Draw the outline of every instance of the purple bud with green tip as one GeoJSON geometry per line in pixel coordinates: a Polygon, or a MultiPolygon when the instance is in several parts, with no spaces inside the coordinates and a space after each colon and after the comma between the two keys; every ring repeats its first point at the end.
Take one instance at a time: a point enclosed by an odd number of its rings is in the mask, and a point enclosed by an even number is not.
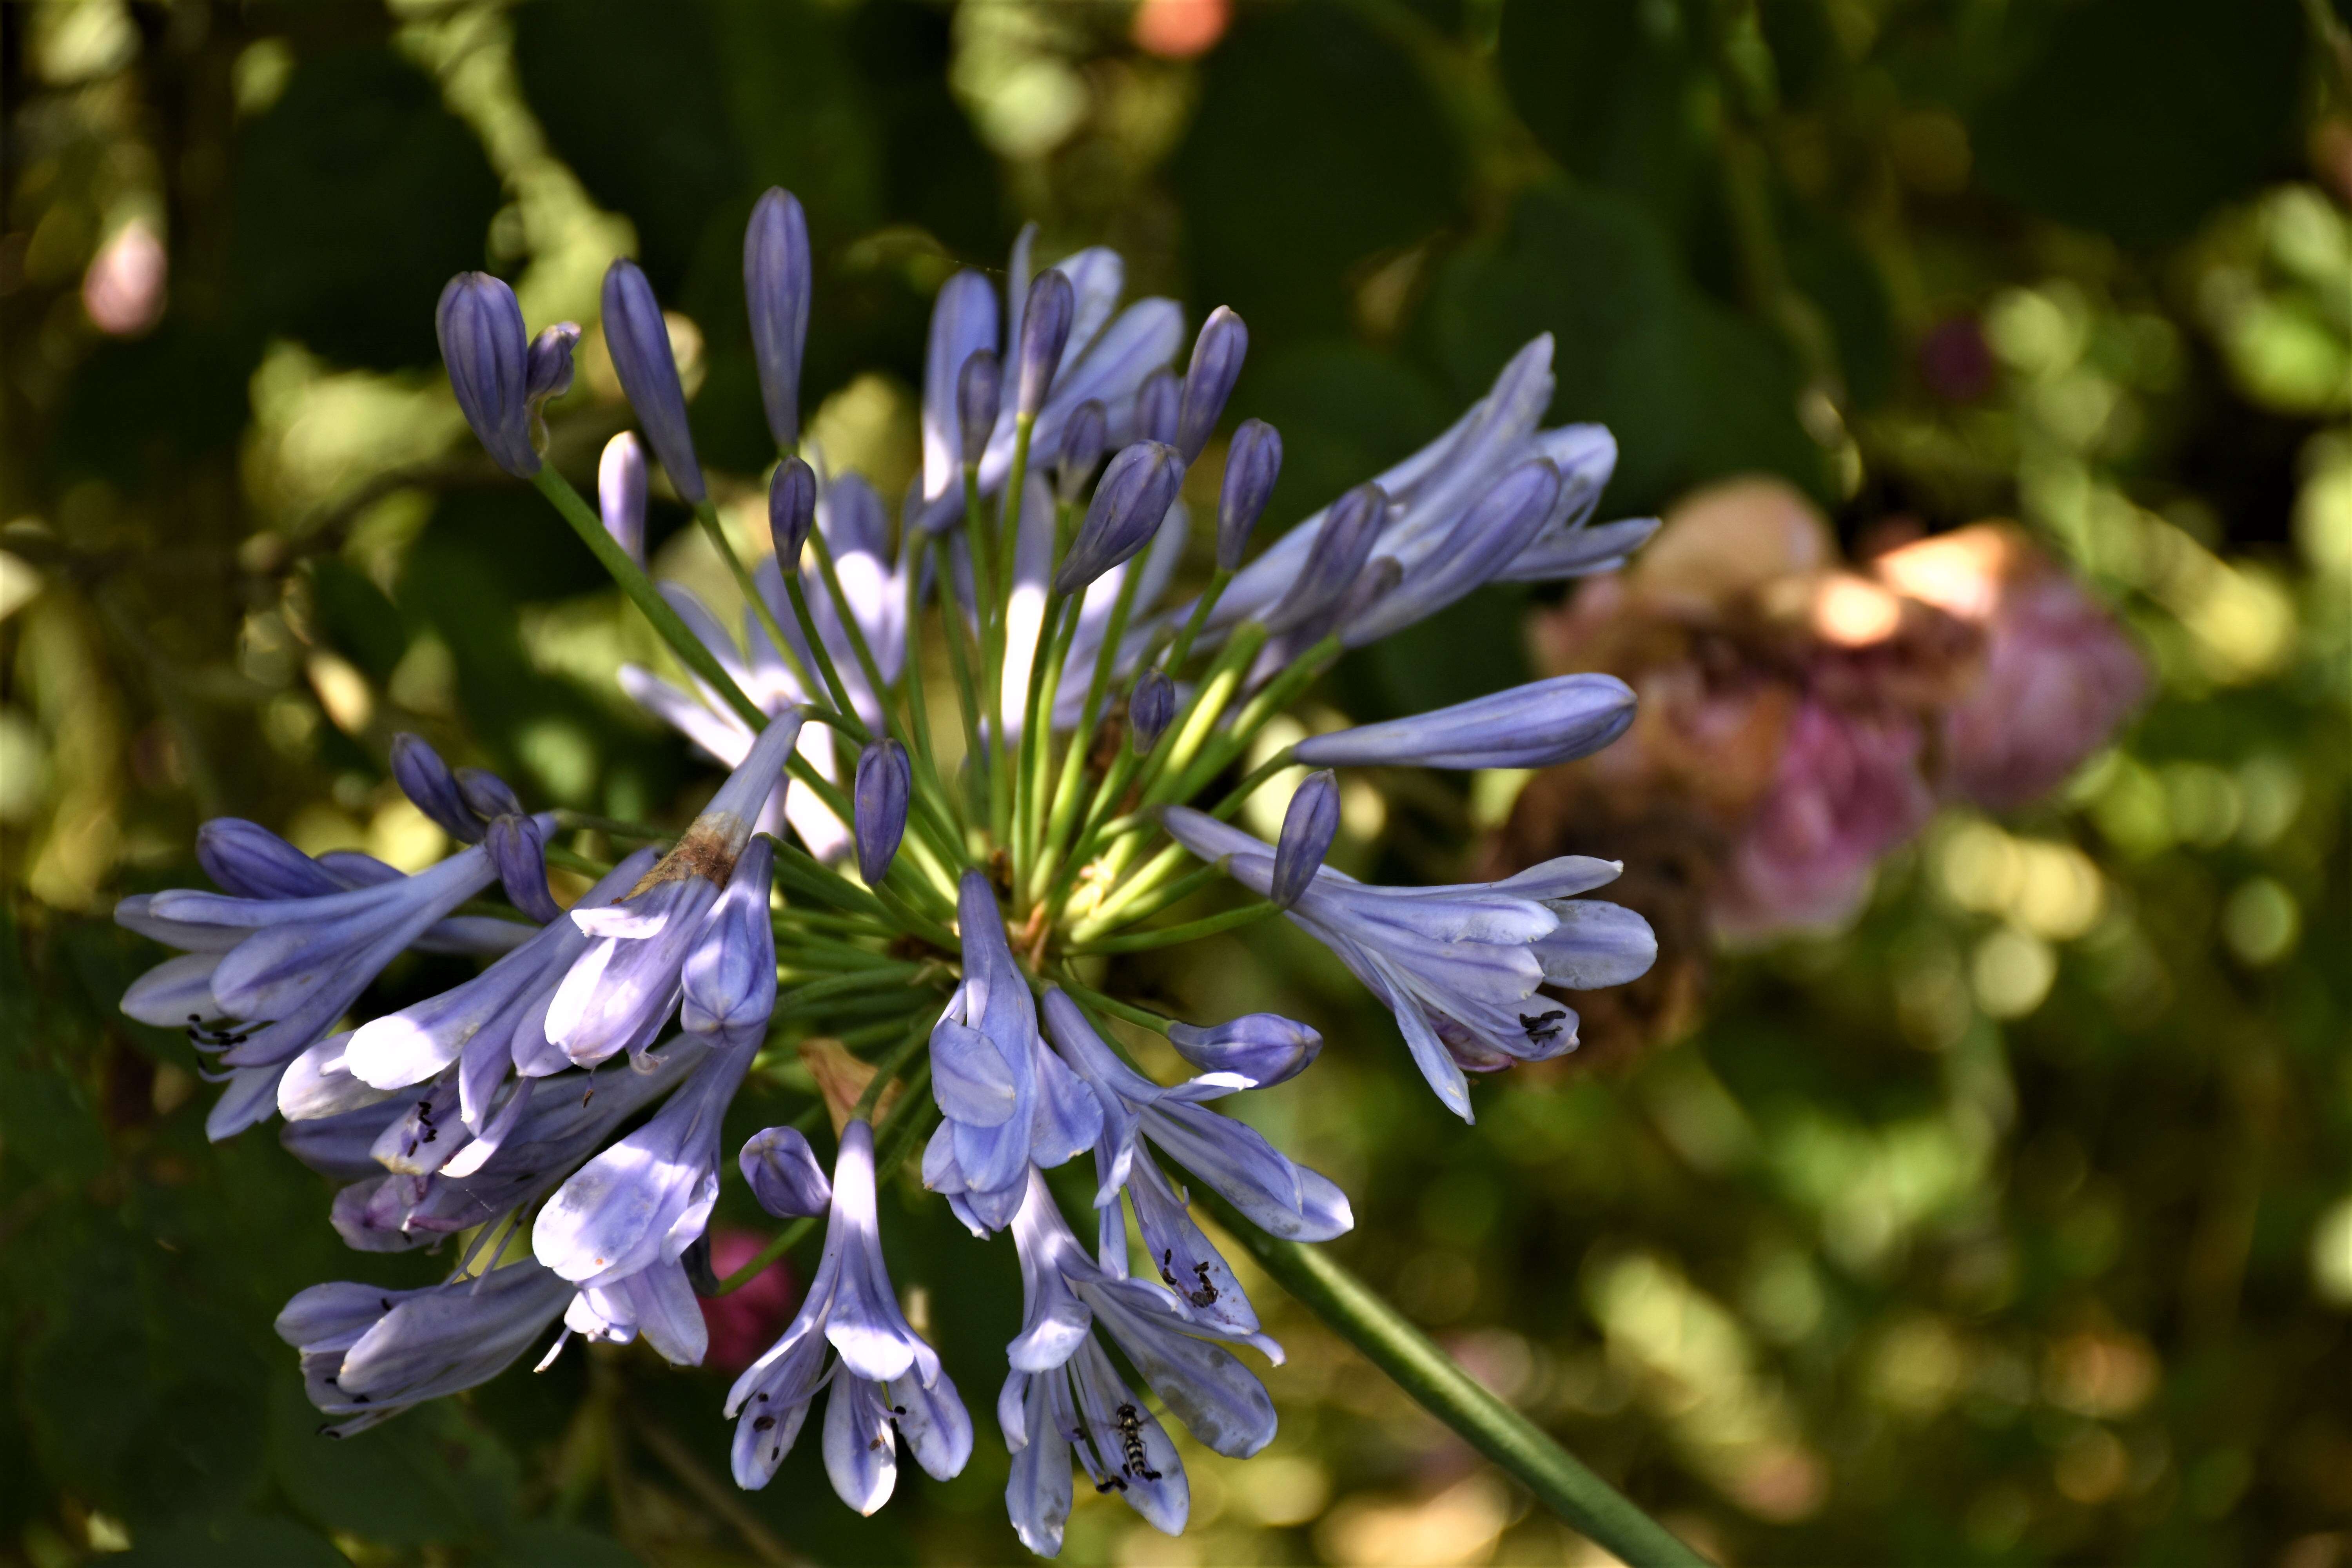
{"type": "Polygon", "coordinates": [[[1086,517],[1053,583],[1055,593],[1066,595],[1082,590],[1112,567],[1131,558],[1154,536],[1176,498],[1182,476],[1182,463],[1172,447],[1146,440],[1125,447],[1113,458],[1095,491],[1086,517]]]}
{"type": "Polygon", "coordinates": [[[1215,558],[1220,570],[1231,572],[1239,568],[1250,537],[1265,510],[1281,471],[1283,443],[1275,426],[1255,417],[1241,424],[1228,446],[1218,508],[1215,558]]]}
{"type": "Polygon", "coordinates": [[[443,289],[436,309],[436,331],[453,390],[468,424],[499,466],[514,476],[528,478],[539,471],[541,460],[530,441],[529,399],[530,346],[526,338],[521,312],[509,286],[486,273],[474,271],[456,275],[443,289]]]}
{"type": "Polygon", "coordinates": [[[1248,331],[1241,317],[1228,307],[1219,306],[1202,325],[1182,384],[1175,442],[1188,464],[1196,459],[1214,429],[1242,369],[1248,344],[1248,331]]]}
{"type": "Polygon", "coordinates": [[[645,275],[634,262],[617,258],[606,272],[602,293],[604,324],[608,348],[621,384],[673,486],[688,503],[699,506],[707,498],[707,490],[692,441],[683,390],[661,309],[645,275]]]}
{"type": "Polygon", "coordinates": [[[745,236],[743,270],[754,353],[768,426],[779,448],[789,451],[798,445],[800,432],[799,391],[812,289],[811,251],[803,212],[796,198],[780,187],[771,187],[755,205],[745,236]]]}
{"type": "Polygon", "coordinates": [[[1337,834],[1339,822],[1339,797],[1335,773],[1327,768],[1309,774],[1295,792],[1287,807],[1276,846],[1272,879],[1267,896],[1277,907],[1286,909],[1295,903],[1311,883],[1337,834]]]}
{"type": "Polygon", "coordinates": [[[895,739],[885,737],[869,742],[862,751],[856,766],[854,786],[855,844],[861,875],[869,887],[879,886],[887,877],[905,833],[911,789],[911,767],[906,748],[895,739]]]}

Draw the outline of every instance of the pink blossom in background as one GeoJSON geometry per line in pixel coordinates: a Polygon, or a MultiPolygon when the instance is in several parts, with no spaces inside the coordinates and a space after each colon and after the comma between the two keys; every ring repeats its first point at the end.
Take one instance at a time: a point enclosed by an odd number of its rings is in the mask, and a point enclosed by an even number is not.
{"type": "Polygon", "coordinates": [[[1753,940],[1789,931],[1832,927],[1853,915],[1866,897],[1875,860],[1925,826],[1934,809],[1934,798],[1920,771],[1924,732],[1916,719],[1843,711],[1807,699],[1790,718],[1775,779],[1735,846],[1713,906],[1716,929],[1727,939],[1753,940]]]}
{"type": "MultiPolygon", "coordinates": [[[[764,1353],[790,1320],[798,1298],[797,1284],[787,1263],[779,1259],[732,1293],[699,1301],[709,1336],[704,1366],[730,1374],[740,1373],[764,1353]]],[[[750,1262],[766,1244],[765,1237],[738,1229],[713,1227],[711,1251],[713,1272],[723,1279],[750,1262]]]]}
{"type": "Polygon", "coordinates": [[[1944,781],[1948,793],[1994,810],[2026,805],[2054,788],[2088,756],[2105,744],[2149,690],[2150,676],[2144,659],[2117,619],[2013,528],[1979,524],[1911,544],[1880,558],[1875,568],[1895,588],[1979,626],[1986,636],[1981,676],[1968,695],[1942,716],[1944,781]]]}
{"type": "Polygon", "coordinates": [[[133,219],[121,226],[100,248],[86,270],[82,289],[83,304],[89,320],[102,331],[113,336],[136,336],[152,328],[163,315],[169,260],[162,240],[144,219],[133,219]]]}

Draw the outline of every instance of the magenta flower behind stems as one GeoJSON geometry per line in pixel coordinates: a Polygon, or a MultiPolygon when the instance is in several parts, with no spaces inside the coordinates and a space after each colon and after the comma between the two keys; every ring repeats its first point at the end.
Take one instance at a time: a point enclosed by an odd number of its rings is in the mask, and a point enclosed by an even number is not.
{"type": "Polygon", "coordinates": [[[2152,684],[2147,664],[2119,622],[2061,570],[2053,568],[2005,587],[1987,628],[1983,674],[1977,690],[1944,717],[1945,774],[1952,790],[1979,805],[2000,811],[2029,804],[2058,786],[2085,758],[2107,742],[2147,696],[2152,684]]]}
{"type": "Polygon", "coordinates": [[[732,1468],[739,1486],[755,1489],[765,1486],[794,1442],[817,1392],[832,1384],[824,1436],[824,1468],[839,1497],[862,1514],[871,1514],[896,1488],[896,1437],[901,1436],[925,1472],[942,1481],[961,1473],[971,1452],[972,1430],[968,1415],[932,1348],[909,1327],[898,1307],[881,1253],[871,1123],[853,1119],[845,1127],[833,1177],[829,1216],[822,1257],[795,1318],[772,1347],[739,1377],[726,1400],[725,1414],[737,1421],[732,1468]]]}

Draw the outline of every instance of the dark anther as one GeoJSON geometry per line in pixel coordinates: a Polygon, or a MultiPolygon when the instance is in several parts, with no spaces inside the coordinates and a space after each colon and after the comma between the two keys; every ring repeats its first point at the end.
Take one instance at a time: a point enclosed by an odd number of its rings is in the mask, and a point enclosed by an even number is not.
{"type": "Polygon", "coordinates": [[[1172,1289],[1177,1289],[1179,1285],[1177,1278],[1172,1271],[1172,1248],[1163,1251],[1163,1258],[1160,1270],[1161,1277],[1166,1285],[1172,1289]]]}
{"type": "Polygon", "coordinates": [[[1549,1041],[1559,1034],[1567,1015],[1564,1009],[1554,1009],[1537,1016],[1520,1015],[1518,1020],[1528,1039],[1537,1042],[1549,1041]]]}
{"type": "Polygon", "coordinates": [[[1192,1305],[1204,1308],[1213,1304],[1219,1299],[1219,1292],[1209,1279],[1210,1264],[1205,1259],[1195,1263],[1194,1270],[1200,1288],[1188,1293],[1192,1305]]]}
{"type": "Polygon", "coordinates": [[[752,1424],[754,1431],[766,1431],[773,1427],[776,1424],[776,1417],[766,1415],[757,1416],[752,1424]]]}

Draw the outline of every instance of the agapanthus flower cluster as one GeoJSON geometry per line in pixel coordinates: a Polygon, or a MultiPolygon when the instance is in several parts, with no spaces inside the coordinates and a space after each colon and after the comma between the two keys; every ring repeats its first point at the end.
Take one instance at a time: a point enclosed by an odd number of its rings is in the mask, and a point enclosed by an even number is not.
{"type": "Polygon", "coordinates": [[[362,1252],[451,1245],[449,1278],[423,1290],[321,1284],[293,1300],[278,1322],[335,1434],[491,1377],[534,1348],[640,1338],[673,1364],[700,1364],[709,1343],[698,1300],[755,1273],[712,1279],[705,1237],[723,1184],[739,1175],[791,1240],[823,1222],[822,1249],[791,1324],[726,1395],[739,1484],[765,1486],[822,1400],[822,1462],[842,1500],[869,1513],[894,1489],[899,1447],[934,1478],[959,1473],[975,1440],[959,1385],[900,1307],[884,1257],[882,1193],[904,1169],[979,1237],[1011,1231],[1027,1308],[997,1402],[1013,1525],[1034,1552],[1057,1552],[1076,1473],[1172,1532],[1189,1503],[1171,1422],[1218,1454],[1250,1456],[1275,1436],[1275,1408],[1248,1358],[1282,1353],[1190,1204],[1188,1183],[1274,1237],[1316,1243],[1351,1227],[1345,1194],[1210,1103],[1296,1078],[1323,1047],[1307,1025],[1270,1014],[1188,1021],[1118,998],[1119,956],[1283,916],[1330,949],[1394,1015],[1412,1062],[1452,1110],[1471,1117],[1469,1077],[1574,1049],[1579,1023],[1565,994],[1639,975],[1654,950],[1640,917],[1594,899],[1614,865],[1567,857],[1491,885],[1380,888],[1329,867],[1345,768],[1541,768],[1603,747],[1631,723],[1633,694],[1613,677],[1567,675],[1412,718],[1314,735],[1243,775],[1255,739],[1344,655],[1496,582],[1555,579],[1617,567],[1655,525],[1590,522],[1615,453],[1598,427],[1538,428],[1552,390],[1548,338],[1529,343],[1453,428],[1249,556],[1283,462],[1279,433],[1253,418],[1216,443],[1248,350],[1244,322],[1216,310],[1184,350],[1182,309],[1167,299],[1123,303],[1123,262],[1097,247],[1040,268],[1025,232],[999,286],[965,270],[940,289],[927,344],[919,472],[896,508],[803,436],[800,380],[814,268],[799,204],[772,190],[751,216],[743,269],[763,405],[779,458],[761,485],[702,470],[658,300],[633,263],[615,261],[603,289],[604,341],[640,426],[604,451],[592,507],[545,459],[544,405],[570,385],[572,324],[529,335],[511,291],[482,273],[451,281],[437,317],[453,390],[492,459],[545,493],[661,634],[677,668],[623,669],[625,691],[730,772],[683,833],[523,808],[507,784],[404,736],[390,762],[400,786],[462,848],[415,876],[351,853],[311,858],[249,822],[207,824],[197,854],[222,890],[127,899],[121,921],[181,951],[131,988],[126,1012],[187,1030],[228,1081],[210,1124],[220,1138],[282,1112],[288,1149],[341,1184],[330,1220],[362,1252]],[[735,576],[740,616],[645,575],[648,456],[735,576]],[[821,1045],[830,1067],[802,1116],[727,1150],[720,1130],[741,1085],[821,1045]],[[355,1017],[378,974],[409,950],[477,954],[475,977],[401,1010],[355,1017]],[[1274,844],[1228,825],[1255,791],[1306,767],[1274,844]],[[1159,1034],[1198,1074],[1167,1085],[1138,1068],[1114,1028],[1159,1034]],[[1193,548],[1186,492],[1217,498],[1197,592],[1178,591],[1193,548]],[[745,562],[719,510],[748,500],[772,549],[745,562]],[[958,723],[935,731],[929,689],[945,672],[958,723]],[[563,907],[549,885],[551,858],[584,889],[563,907]]]}

